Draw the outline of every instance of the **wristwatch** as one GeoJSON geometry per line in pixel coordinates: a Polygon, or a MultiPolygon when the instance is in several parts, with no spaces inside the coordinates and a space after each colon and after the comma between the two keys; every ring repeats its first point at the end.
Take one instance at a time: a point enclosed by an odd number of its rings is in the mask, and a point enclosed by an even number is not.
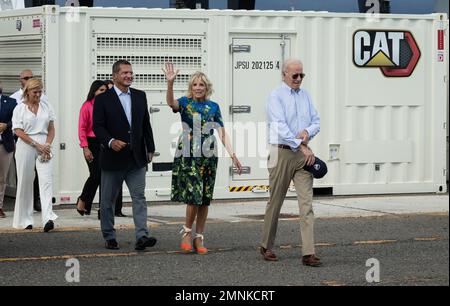
{"type": "Polygon", "coordinates": [[[37,146],[36,145],[36,142],[34,140],[29,144],[33,147],[37,146]]]}

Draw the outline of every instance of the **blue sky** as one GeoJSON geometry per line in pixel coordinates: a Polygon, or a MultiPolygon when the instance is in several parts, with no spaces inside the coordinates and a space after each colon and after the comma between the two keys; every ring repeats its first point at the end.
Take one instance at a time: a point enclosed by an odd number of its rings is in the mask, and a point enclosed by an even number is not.
{"type": "MultiPolygon", "coordinates": [[[[336,12],[358,12],[358,7],[357,0],[256,0],[256,9],[263,10],[290,10],[292,6],[297,10],[324,10],[336,12]]],[[[433,0],[391,0],[391,13],[407,13],[411,14],[418,13],[432,13],[435,1],[433,0]]],[[[112,7],[160,7],[165,8],[169,7],[169,0],[94,0],[95,6],[112,7]]],[[[209,0],[210,8],[219,9],[227,9],[227,0],[209,0]]],[[[65,5],[65,0],[55,0],[58,5],[65,5]]]]}

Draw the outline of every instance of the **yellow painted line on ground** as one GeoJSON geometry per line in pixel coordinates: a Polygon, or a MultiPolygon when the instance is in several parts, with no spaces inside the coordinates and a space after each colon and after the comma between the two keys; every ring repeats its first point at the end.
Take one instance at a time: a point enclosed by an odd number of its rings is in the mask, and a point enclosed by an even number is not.
{"type": "Polygon", "coordinates": [[[440,239],[440,237],[418,237],[413,239],[416,241],[435,241],[440,239]]]}
{"type": "MultiPolygon", "coordinates": [[[[36,261],[61,260],[67,260],[73,258],[78,258],[76,259],[84,258],[89,259],[94,258],[117,257],[128,257],[142,255],[151,255],[174,254],[184,254],[183,252],[176,250],[170,250],[168,251],[145,251],[141,252],[115,253],[103,253],[81,254],[61,255],[47,256],[25,257],[18,257],[0,258],[0,263],[5,262],[13,262],[36,261]]],[[[212,253],[232,251],[234,248],[220,248],[216,249],[209,249],[209,252],[212,253]]],[[[300,245],[295,246],[289,245],[280,246],[280,249],[289,249],[295,247],[300,247],[300,245]]],[[[319,243],[315,246],[332,246],[336,244],[324,243],[319,243]]],[[[190,253],[195,255],[195,252],[190,253]]]]}
{"type": "MultiPolygon", "coordinates": [[[[100,231],[100,226],[89,227],[83,226],[85,227],[72,227],[68,226],[70,227],[57,227],[53,230],[50,232],[62,232],[83,231],[100,231]]],[[[38,233],[42,233],[44,228],[40,227],[36,227],[31,230],[19,229],[13,229],[15,228],[7,229],[0,229],[0,234],[17,234],[38,233]]],[[[136,227],[132,224],[128,225],[120,225],[114,227],[117,229],[133,229],[136,227]]],[[[161,226],[161,224],[148,224],[148,227],[153,228],[155,228],[161,226]]]]}
{"type": "Polygon", "coordinates": [[[292,249],[292,245],[282,245],[278,248],[283,249],[292,249]]]}
{"type": "MultiPolygon", "coordinates": [[[[114,253],[102,253],[84,254],[62,255],[49,256],[29,257],[22,257],[0,258],[0,262],[40,261],[53,260],[65,260],[73,258],[93,258],[116,257],[127,257],[141,255],[150,255],[173,254],[182,254],[183,252],[174,250],[176,251],[154,251],[150,252],[146,251],[142,252],[114,253]]],[[[356,245],[377,244],[384,244],[397,242],[397,240],[368,240],[364,241],[356,241],[352,243],[356,245]]],[[[440,237],[418,237],[413,240],[420,241],[434,241],[440,239],[440,237]]],[[[331,286],[339,286],[346,285],[332,280],[330,281],[324,281],[323,284],[331,286]]],[[[337,245],[334,243],[328,243],[325,242],[321,243],[316,243],[315,246],[320,247],[331,247],[337,245]]],[[[279,249],[289,249],[301,247],[301,245],[280,245],[279,249]]],[[[229,251],[233,250],[233,248],[221,248],[214,250],[210,249],[210,253],[229,251]]],[[[65,228],[65,231],[75,230],[79,228],[65,228]]],[[[131,225],[127,225],[123,227],[135,228],[131,225]]],[[[26,230],[27,233],[34,231],[37,232],[37,230],[26,230]]],[[[82,230],[86,230],[86,228],[82,228],[82,230]]],[[[98,230],[98,228],[92,228],[98,230]]],[[[193,251],[192,254],[196,254],[193,251]]]]}
{"type": "Polygon", "coordinates": [[[357,245],[360,244],[384,244],[397,242],[397,240],[369,240],[365,241],[356,241],[352,243],[355,244],[357,245]]]}
{"type": "Polygon", "coordinates": [[[134,253],[106,253],[92,254],[60,255],[50,256],[30,257],[26,257],[4,258],[0,258],[0,262],[9,262],[30,261],[37,261],[42,260],[40,261],[49,260],[61,260],[75,258],[90,258],[113,257],[117,257],[134,256],[138,254],[137,252],[132,252],[134,253]]]}
{"type": "Polygon", "coordinates": [[[333,243],[316,243],[315,246],[324,247],[330,246],[334,246],[337,244],[333,243]]]}
{"type": "MultiPolygon", "coordinates": [[[[282,249],[289,249],[302,247],[302,245],[280,245],[279,248],[282,249]]],[[[337,244],[333,243],[316,243],[315,246],[318,247],[325,247],[334,246],[337,244]]]]}
{"type": "MultiPolygon", "coordinates": [[[[43,228],[35,228],[31,230],[19,229],[2,229],[0,230],[0,234],[18,234],[37,233],[41,233],[43,232],[43,228]]],[[[63,227],[59,228],[56,228],[50,232],[60,232],[79,231],[96,231],[100,230],[100,227],[63,227]]]]}
{"type": "Polygon", "coordinates": [[[230,251],[234,249],[232,248],[221,248],[217,249],[217,251],[230,251]]]}
{"type": "Polygon", "coordinates": [[[322,283],[327,286],[345,286],[345,284],[341,282],[334,280],[325,280],[327,281],[323,281],[322,283]]]}
{"type": "Polygon", "coordinates": [[[36,261],[57,260],[65,260],[73,258],[94,258],[117,257],[128,257],[140,255],[155,255],[168,254],[172,254],[183,253],[180,251],[154,251],[152,252],[145,251],[141,252],[116,253],[102,253],[84,254],[62,255],[49,256],[29,257],[18,257],[4,258],[0,258],[0,262],[11,262],[32,261],[36,261]]]}

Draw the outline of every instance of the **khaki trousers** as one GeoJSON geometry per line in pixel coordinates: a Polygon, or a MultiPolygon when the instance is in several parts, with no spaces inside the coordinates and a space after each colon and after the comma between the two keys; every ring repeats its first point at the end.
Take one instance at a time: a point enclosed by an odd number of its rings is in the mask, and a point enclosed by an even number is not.
{"type": "Polygon", "coordinates": [[[266,249],[272,249],[274,245],[277,230],[279,214],[291,181],[293,180],[296,190],[299,208],[300,225],[300,229],[302,245],[302,256],[315,254],[313,229],[314,225],[314,215],[312,206],[313,190],[313,179],[312,174],[303,169],[305,162],[305,155],[299,151],[295,152],[288,149],[279,148],[275,145],[271,145],[268,163],[269,174],[270,196],[266,209],[261,246],[266,249]]]}
{"type": "Polygon", "coordinates": [[[12,159],[13,159],[13,152],[7,152],[4,147],[3,144],[0,144],[0,209],[4,208],[3,207],[4,197],[6,186],[7,177],[12,159]]]}

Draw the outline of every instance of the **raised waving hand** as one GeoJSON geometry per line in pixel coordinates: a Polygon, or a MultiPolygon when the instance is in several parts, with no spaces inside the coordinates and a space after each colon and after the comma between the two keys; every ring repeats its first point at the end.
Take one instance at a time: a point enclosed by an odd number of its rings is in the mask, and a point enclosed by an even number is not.
{"type": "Polygon", "coordinates": [[[172,63],[168,62],[165,65],[165,70],[163,67],[162,69],[165,75],[167,82],[166,102],[174,111],[178,111],[179,110],[179,106],[178,101],[174,99],[173,92],[173,83],[177,76],[179,71],[178,69],[175,71],[172,63]]]}

